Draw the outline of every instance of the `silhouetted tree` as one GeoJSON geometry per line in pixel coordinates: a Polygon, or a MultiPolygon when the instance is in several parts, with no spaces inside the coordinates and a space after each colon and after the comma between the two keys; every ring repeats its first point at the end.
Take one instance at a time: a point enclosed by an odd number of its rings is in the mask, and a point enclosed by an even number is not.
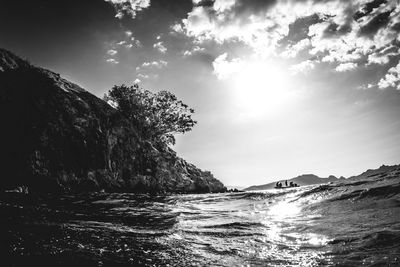
{"type": "Polygon", "coordinates": [[[105,96],[105,100],[112,106],[117,109],[137,127],[143,137],[154,142],[160,142],[167,145],[174,144],[175,142],[174,134],[189,132],[197,122],[193,120],[191,116],[195,111],[181,101],[173,94],[167,91],[161,91],[157,93],[153,93],[147,90],[143,90],[137,85],[131,86],[122,85],[114,86],[105,96]]]}

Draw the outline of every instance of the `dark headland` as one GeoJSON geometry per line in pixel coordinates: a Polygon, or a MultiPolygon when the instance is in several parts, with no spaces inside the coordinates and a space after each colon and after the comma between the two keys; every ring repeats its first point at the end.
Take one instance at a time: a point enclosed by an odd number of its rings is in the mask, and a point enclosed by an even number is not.
{"type": "Polygon", "coordinates": [[[18,187],[29,188],[29,191],[48,192],[81,192],[105,190],[110,192],[195,193],[222,192],[227,190],[209,171],[203,171],[181,158],[168,146],[160,147],[140,135],[135,125],[115,109],[105,102],[74,83],[68,81],[52,71],[37,67],[6,50],[0,48],[0,113],[1,131],[0,168],[1,172],[0,189],[5,190],[18,187]]]}

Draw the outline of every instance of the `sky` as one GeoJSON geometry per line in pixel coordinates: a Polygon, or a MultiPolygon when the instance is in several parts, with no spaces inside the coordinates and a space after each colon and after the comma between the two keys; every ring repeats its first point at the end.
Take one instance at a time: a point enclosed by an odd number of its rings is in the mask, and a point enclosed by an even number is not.
{"type": "Polygon", "coordinates": [[[169,90],[195,110],[195,119],[199,122],[191,132],[178,136],[175,148],[179,155],[203,169],[209,170],[226,185],[245,186],[264,183],[310,173],[325,177],[329,175],[346,176],[356,175],[370,168],[400,163],[400,4],[398,0],[142,0],[87,0],[83,1],[24,0],[3,2],[0,9],[0,47],[8,49],[37,65],[50,69],[101,97],[114,85],[138,83],[142,87],[151,91],[169,90]]]}

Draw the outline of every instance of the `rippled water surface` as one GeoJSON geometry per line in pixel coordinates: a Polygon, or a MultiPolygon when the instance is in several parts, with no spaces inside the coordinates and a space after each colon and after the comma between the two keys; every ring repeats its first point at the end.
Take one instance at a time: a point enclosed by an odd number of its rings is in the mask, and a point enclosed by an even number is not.
{"type": "Polygon", "coordinates": [[[255,192],[195,195],[152,196],[129,194],[108,194],[104,193],[74,196],[38,196],[6,193],[0,196],[1,250],[2,266],[41,266],[45,265],[60,266],[112,266],[135,265],[158,266],[357,266],[400,266],[400,178],[396,177],[376,177],[363,181],[255,192]]]}

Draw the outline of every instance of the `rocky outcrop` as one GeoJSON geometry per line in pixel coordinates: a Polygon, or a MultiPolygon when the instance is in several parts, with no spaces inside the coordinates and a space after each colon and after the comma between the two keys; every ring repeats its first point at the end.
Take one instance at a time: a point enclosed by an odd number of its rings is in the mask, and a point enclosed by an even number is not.
{"type": "Polygon", "coordinates": [[[180,192],[184,193],[219,192],[226,190],[222,183],[214,178],[212,174],[201,170],[177,156],[173,150],[167,147],[158,147],[141,137],[135,127],[113,108],[103,101],[77,85],[64,79],[54,72],[33,66],[26,61],[5,50],[0,49],[0,112],[1,134],[0,167],[2,174],[0,181],[0,188],[28,186],[30,191],[84,191],[97,190],[139,192],[180,192]]]}

